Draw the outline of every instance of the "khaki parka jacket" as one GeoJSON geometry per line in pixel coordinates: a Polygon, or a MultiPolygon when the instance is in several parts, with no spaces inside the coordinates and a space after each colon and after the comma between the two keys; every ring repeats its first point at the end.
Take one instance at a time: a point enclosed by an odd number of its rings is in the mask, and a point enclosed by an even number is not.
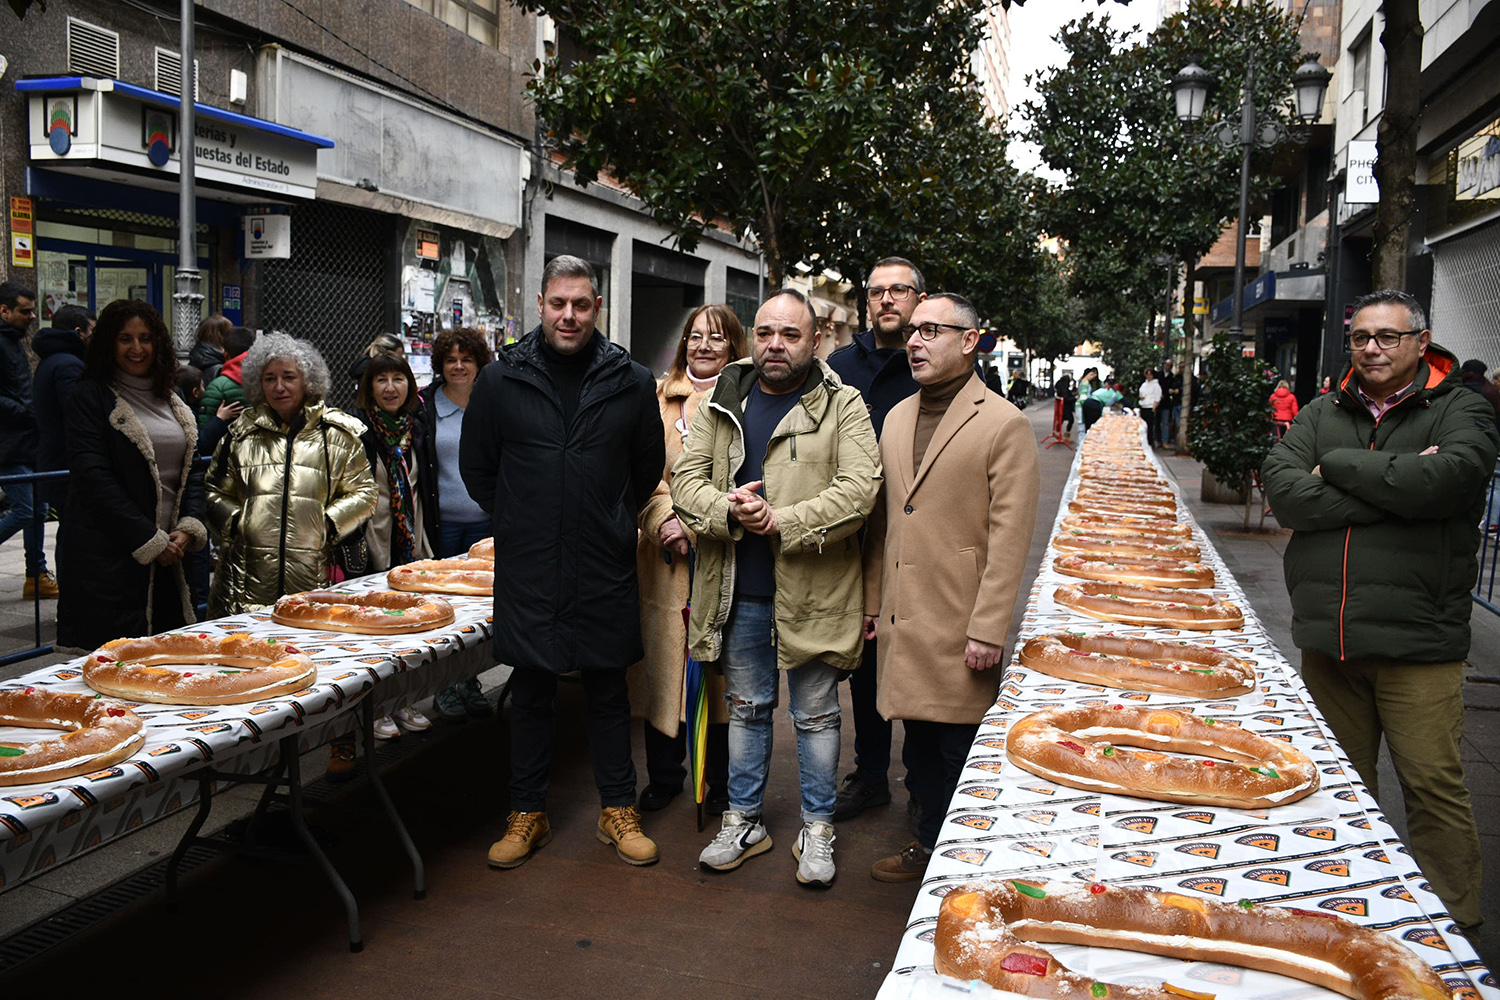
{"type": "MultiPolygon", "coordinates": [[[[773,432],[763,464],[764,495],[776,514],[780,534],[772,539],[775,585],[773,637],[780,669],[792,669],[817,659],[839,670],[854,670],[861,660],[863,593],[861,548],[857,533],[874,506],[882,475],[877,440],[862,396],[817,359],[799,400],[773,432]]],[[[745,458],[743,403],[757,378],[751,359],[742,359],[724,368],[713,391],[694,416],[683,452],[673,469],[671,500],[684,527],[695,536],[696,560],[688,635],[691,653],[703,662],[716,661],[722,652],[724,627],[734,599],[735,542],[746,534],[744,528],[730,519],[727,495],[745,458]]]]}
{"type": "Polygon", "coordinates": [[[374,512],[378,492],[360,436],[365,426],[355,417],[319,402],[305,405],[298,425],[288,428],[264,402],[242,413],[220,441],[206,476],[206,517],[221,551],[210,597],[210,614],[215,617],[270,606],[282,595],[326,586],[329,580],[329,550],[333,542],[350,534],[374,512]],[[338,535],[331,539],[328,524],[332,524],[338,535]]]}

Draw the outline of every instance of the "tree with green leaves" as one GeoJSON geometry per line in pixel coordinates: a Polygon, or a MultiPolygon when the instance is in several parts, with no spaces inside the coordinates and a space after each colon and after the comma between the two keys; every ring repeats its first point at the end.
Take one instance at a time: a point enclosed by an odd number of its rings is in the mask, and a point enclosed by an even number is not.
{"type": "Polygon", "coordinates": [[[1207,396],[1194,410],[1189,420],[1188,441],[1194,455],[1219,482],[1232,489],[1242,490],[1246,496],[1245,527],[1249,526],[1252,475],[1258,470],[1275,442],[1269,399],[1278,377],[1261,359],[1243,356],[1240,343],[1231,341],[1227,333],[1220,333],[1214,339],[1211,353],[1205,358],[1203,380],[1207,396]]]}
{"type": "MultiPolygon", "coordinates": [[[[964,91],[971,79],[968,55],[980,41],[983,0],[964,0],[938,5],[910,0],[860,0],[842,4],[725,0],[710,8],[683,0],[644,0],[624,6],[604,0],[523,0],[523,5],[548,14],[580,50],[577,62],[544,66],[529,88],[550,141],[582,184],[606,171],[640,196],[654,215],[690,250],[708,227],[721,224],[761,246],[774,285],[794,263],[833,266],[824,226],[830,207],[844,205],[864,218],[869,204],[894,189],[898,198],[920,182],[881,154],[896,136],[921,124],[933,98],[964,91]]],[[[903,203],[897,213],[918,225],[918,211],[903,203]]]]}

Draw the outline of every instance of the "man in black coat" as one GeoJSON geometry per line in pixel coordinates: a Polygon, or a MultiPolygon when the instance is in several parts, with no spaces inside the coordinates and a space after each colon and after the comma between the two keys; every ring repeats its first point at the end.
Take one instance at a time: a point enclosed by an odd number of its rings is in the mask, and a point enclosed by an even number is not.
{"type": "MultiPolygon", "coordinates": [[[[33,289],[17,281],[0,283],[0,475],[25,475],[34,471],[37,443],[37,423],[32,401],[32,376],[25,343],[25,333],[36,317],[36,295],[33,289]]],[[[23,592],[24,599],[58,597],[57,585],[47,570],[43,541],[43,519],[33,516],[33,483],[8,485],[6,492],[11,504],[9,512],[0,521],[0,544],[19,532],[23,535],[26,576],[23,592]]]]}
{"type": "Polygon", "coordinates": [[[625,668],[643,658],[636,563],[637,516],[660,480],[665,463],[664,439],[652,374],[594,328],[601,301],[593,268],[579,257],[559,256],[544,268],[538,302],[541,326],[505,349],[479,375],[466,413],[460,451],[460,472],[471,497],[492,515],[495,542],[494,657],[512,667],[511,782],[507,832],[488,852],[491,867],[516,868],[552,838],[545,811],[552,753],[554,706],[558,674],[580,670],[588,699],[588,738],[602,809],[596,835],[629,864],[648,865],[659,859],[656,845],[641,831],[630,742],[631,723],[625,668]]]}
{"type": "MultiPolygon", "coordinates": [[[[917,267],[907,259],[893,256],[877,261],[866,281],[871,328],[855,336],[850,344],[833,352],[826,363],[846,384],[858,389],[865,400],[878,438],[886,416],[896,404],[917,392],[919,385],[912,376],[905,348],[908,326],[918,304],[926,298],[924,279],[917,267]]],[[[881,716],[876,706],[876,640],[865,642],[861,668],[849,675],[855,732],[855,770],[845,776],[838,791],[834,815],[836,823],[853,818],[866,809],[892,801],[888,778],[893,725],[881,716]]]]}
{"type": "MultiPolygon", "coordinates": [[[[35,468],[39,472],[67,469],[67,458],[64,407],[75,383],[83,372],[85,346],[94,326],[94,316],[83,306],[67,305],[58,309],[52,316],[53,326],[39,330],[32,340],[32,350],[41,358],[33,376],[33,404],[37,422],[38,440],[35,468]]],[[[35,503],[47,504],[60,512],[65,507],[68,489],[67,480],[40,482],[35,486],[35,503]]]]}

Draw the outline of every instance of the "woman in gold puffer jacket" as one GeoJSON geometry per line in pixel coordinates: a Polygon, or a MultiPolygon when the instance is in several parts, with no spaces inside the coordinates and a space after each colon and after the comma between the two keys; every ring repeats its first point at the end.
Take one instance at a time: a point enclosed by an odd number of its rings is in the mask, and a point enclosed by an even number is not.
{"type": "Polygon", "coordinates": [[[275,333],[258,337],[242,365],[244,393],[249,406],[220,441],[205,479],[207,519],[221,550],[210,596],[210,614],[216,617],[269,606],[282,596],[328,585],[330,547],[369,518],[377,503],[377,489],[359,436],[364,426],[358,419],[324,403],[329,384],[327,365],[311,343],[275,333]]]}

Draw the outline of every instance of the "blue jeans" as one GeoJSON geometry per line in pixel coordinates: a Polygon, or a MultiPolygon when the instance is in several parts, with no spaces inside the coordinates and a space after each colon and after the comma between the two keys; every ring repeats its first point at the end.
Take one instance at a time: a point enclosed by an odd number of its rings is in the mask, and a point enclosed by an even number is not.
{"type": "MultiPolygon", "coordinates": [[[[44,536],[44,517],[33,517],[33,482],[6,486],[5,492],[11,503],[10,510],[0,523],[0,543],[7,541],[18,531],[22,532],[26,571],[26,576],[34,576],[47,571],[43,542],[44,536]]],[[[0,465],[0,475],[15,475],[32,473],[34,469],[22,463],[0,465]]]]}
{"type": "Polygon", "coordinates": [[[473,544],[489,536],[491,532],[491,521],[486,520],[477,522],[443,522],[439,528],[441,549],[437,554],[437,558],[450,558],[464,555],[473,544]]]}
{"type": "MultiPolygon", "coordinates": [[[[780,684],[776,650],[772,643],[773,604],[770,599],[736,598],[728,619],[721,663],[727,683],[726,699],[729,712],[729,796],[731,809],[747,816],[761,817],[773,743],[773,714],[780,684]]],[[[840,672],[816,659],[786,672],[790,701],[789,711],[797,736],[803,823],[832,822],[835,805],[841,719],[837,683],[840,672]]]]}

